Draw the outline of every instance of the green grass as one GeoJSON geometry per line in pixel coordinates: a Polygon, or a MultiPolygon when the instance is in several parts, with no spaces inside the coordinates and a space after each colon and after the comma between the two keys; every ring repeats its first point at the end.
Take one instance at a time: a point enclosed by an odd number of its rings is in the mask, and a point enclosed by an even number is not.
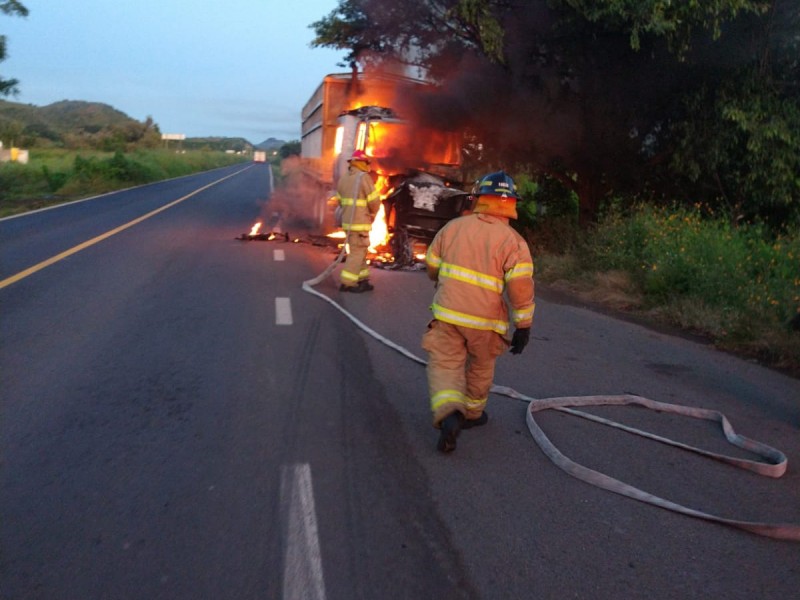
{"type": "Polygon", "coordinates": [[[732,226],[727,219],[702,214],[700,207],[668,209],[641,206],[628,214],[611,212],[590,232],[586,233],[578,246],[567,255],[541,257],[538,266],[539,276],[545,281],[570,280],[588,296],[610,295],[612,281],[618,298],[628,297],[627,306],[680,327],[709,336],[719,347],[757,358],[765,363],[800,374],[800,333],[788,325],[800,310],[800,230],[774,237],[760,226],[732,226]],[[622,273],[624,278],[607,276],[622,273]]]}
{"type": "Polygon", "coordinates": [[[172,150],[140,150],[128,153],[107,153],[95,151],[70,151],[54,149],[31,150],[29,164],[0,163],[0,216],[7,216],[67,201],[134,186],[195,173],[244,161],[245,157],[216,151],[188,151],[180,154],[172,150]]]}

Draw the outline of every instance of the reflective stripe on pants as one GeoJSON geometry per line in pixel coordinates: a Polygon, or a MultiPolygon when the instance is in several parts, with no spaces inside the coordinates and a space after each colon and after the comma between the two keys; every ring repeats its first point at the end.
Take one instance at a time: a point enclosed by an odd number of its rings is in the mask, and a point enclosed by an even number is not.
{"type": "Polygon", "coordinates": [[[367,251],[369,246],[369,232],[350,232],[347,237],[347,241],[349,248],[349,252],[345,260],[344,266],[340,274],[340,279],[341,283],[347,286],[353,286],[357,285],[359,281],[369,278],[369,269],[366,260],[367,251]]]}
{"type": "Polygon", "coordinates": [[[496,332],[473,329],[433,320],[423,337],[422,346],[428,353],[427,376],[434,426],[439,427],[441,420],[456,409],[468,419],[476,419],[480,417],[486,405],[493,378],[496,358],[507,349],[506,341],[496,332]]]}

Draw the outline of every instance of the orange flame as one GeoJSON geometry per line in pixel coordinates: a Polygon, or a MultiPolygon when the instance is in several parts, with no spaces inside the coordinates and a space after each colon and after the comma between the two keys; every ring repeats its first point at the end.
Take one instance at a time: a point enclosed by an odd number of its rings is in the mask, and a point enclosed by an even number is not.
{"type": "Polygon", "coordinates": [[[388,245],[390,238],[385,208],[383,201],[391,192],[393,188],[389,189],[389,181],[387,177],[383,175],[379,175],[375,183],[375,188],[380,193],[381,204],[377,214],[373,221],[370,233],[370,246],[367,251],[375,253],[380,248],[388,245]]]}
{"type": "Polygon", "coordinates": [[[389,239],[388,227],[386,221],[385,209],[383,203],[381,203],[379,210],[372,224],[369,236],[370,238],[370,246],[367,251],[376,252],[378,247],[384,246],[388,243],[389,239]]]}
{"type": "Polygon", "coordinates": [[[249,234],[250,236],[254,236],[258,235],[260,229],[263,223],[259,221],[253,225],[249,234]]]}

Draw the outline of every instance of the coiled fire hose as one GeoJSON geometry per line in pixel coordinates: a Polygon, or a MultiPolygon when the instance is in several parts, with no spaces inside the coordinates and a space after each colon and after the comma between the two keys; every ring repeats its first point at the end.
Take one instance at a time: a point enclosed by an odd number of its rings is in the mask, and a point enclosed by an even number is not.
{"type": "MultiPolygon", "coordinates": [[[[720,517],[683,506],[651,494],[604,474],[576,463],[561,453],[552,443],[534,419],[535,412],[551,409],[577,416],[708,457],[767,477],[780,478],[785,472],[788,464],[787,457],[776,449],[736,433],[726,417],[717,411],[665,403],[634,395],[605,395],[538,399],[527,396],[505,386],[492,385],[491,392],[528,403],[526,421],[531,435],[548,458],[560,468],[574,477],[597,487],[646,503],[682,514],[733,527],[775,539],[800,541],[800,525],[781,523],[751,522],[720,517]],[[652,410],[718,422],[728,442],[762,457],[767,462],[758,462],[715,453],[669,439],[591,414],[569,408],[573,406],[598,406],[602,405],[638,405],[652,410]]],[[[335,261],[316,277],[303,282],[302,289],[329,303],[370,336],[419,364],[426,365],[426,361],[373,330],[332,299],[312,288],[330,275],[345,255],[344,244],[335,261]]]]}

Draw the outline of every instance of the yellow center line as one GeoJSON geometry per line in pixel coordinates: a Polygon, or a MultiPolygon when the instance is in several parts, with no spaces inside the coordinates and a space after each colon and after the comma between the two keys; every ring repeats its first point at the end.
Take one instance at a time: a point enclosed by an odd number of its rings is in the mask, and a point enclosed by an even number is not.
{"type": "Polygon", "coordinates": [[[250,166],[212,182],[178,199],[118,227],[60,253],[14,275],[0,281],[0,290],[39,271],[76,253],[94,245],[151,217],[176,205],[201,192],[225,180],[241,173],[251,167],[250,166]]]}

